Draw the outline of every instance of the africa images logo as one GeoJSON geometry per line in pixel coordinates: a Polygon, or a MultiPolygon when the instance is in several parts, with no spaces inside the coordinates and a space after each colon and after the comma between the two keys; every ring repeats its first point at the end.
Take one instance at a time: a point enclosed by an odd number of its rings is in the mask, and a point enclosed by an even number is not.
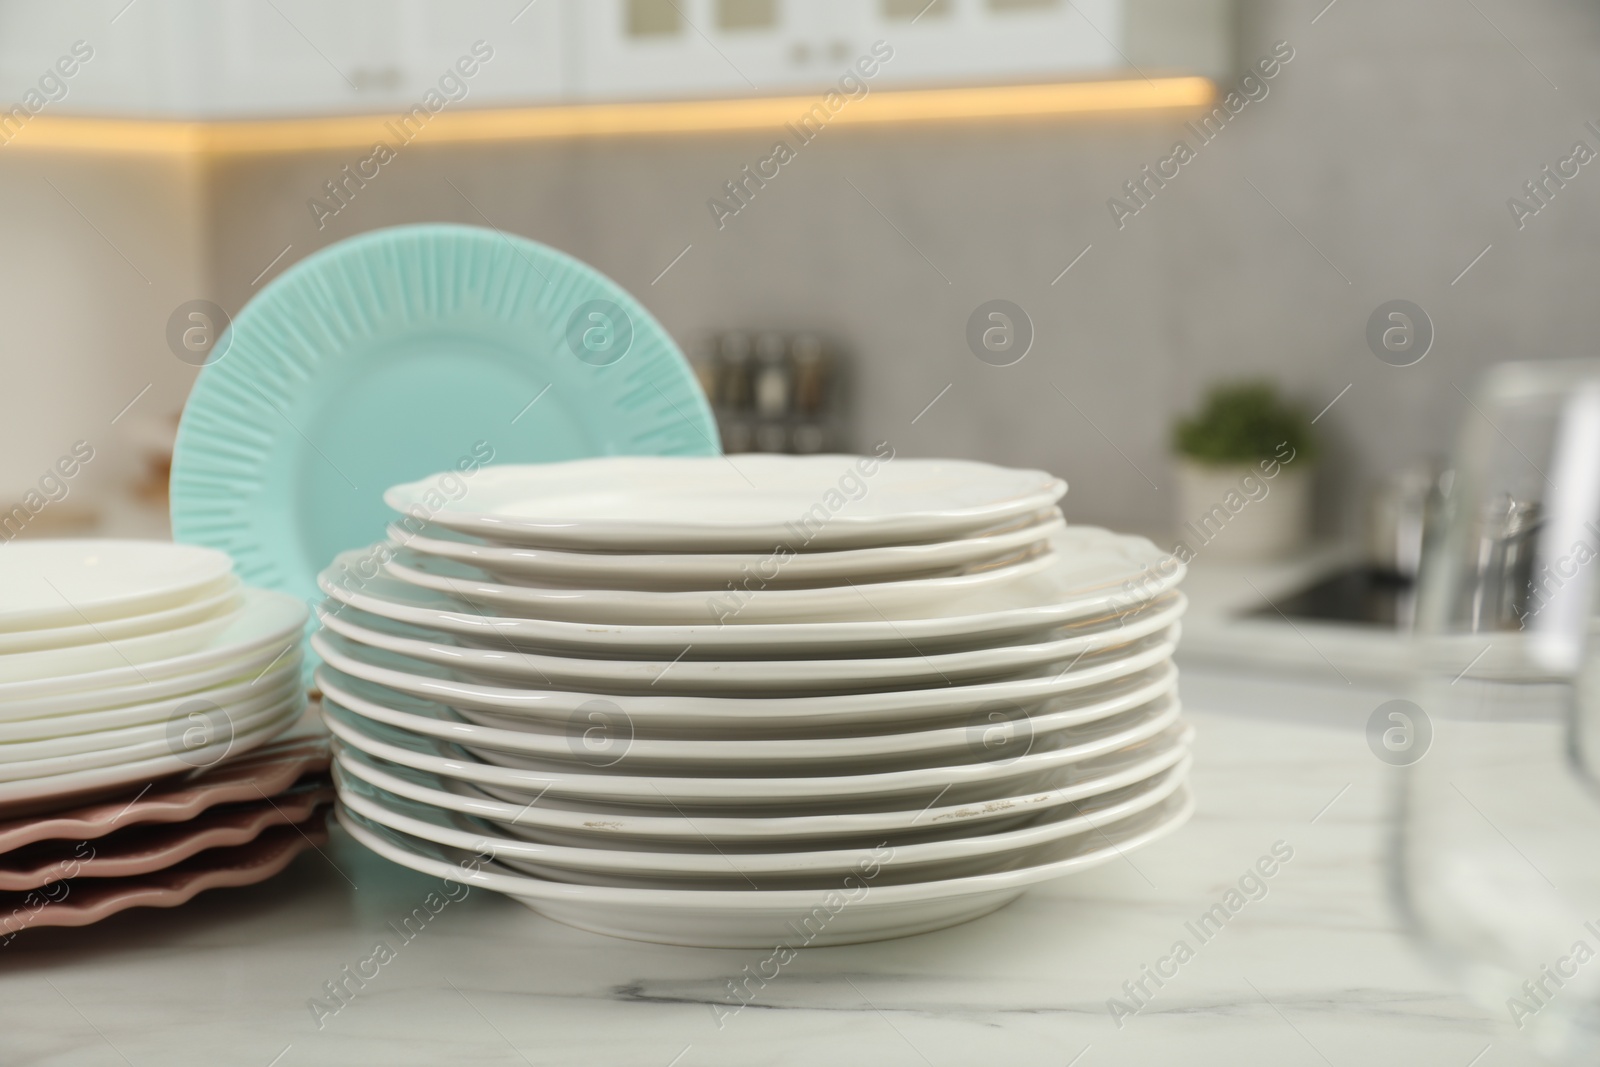
{"type": "Polygon", "coordinates": [[[1269,56],[1261,57],[1211,111],[1200,118],[1198,125],[1193,121],[1186,121],[1184,125],[1196,137],[1197,147],[1182,139],[1176,141],[1169,155],[1157,161],[1153,170],[1149,163],[1142,167],[1140,175],[1123,183],[1127,200],[1115,196],[1108,198],[1107,205],[1113,221],[1119,230],[1125,228],[1127,219],[1143,211],[1167,182],[1176,179],[1184,166],[1198,158],[1199,152],[1217,138],[1228,124],[1245,110],[1250,103],[1264,100],[1270,92],[1269,82],[1295,57],[1295,49],[1286,41],[1278,41],[1269,56]]]}
{"type": "Polygon", "coordinates": [[[718,230],[725,228],[728,219],[739,214],[770,181],[778,178],[782,168],[798,157],[798,148],[809,144],[821,133],[822,129],[852,101],[864,99],[872,91],[869,82],[894,56],[894,48],[880,39],[873,44],[870,53],[859,57],[837,80],[837,88],[831,88],[803,114],[784,126],[784,130],[794,139],[794,146],[785,137],[775,141],[768,156],[757,161],[753,172],[750,164],[745,165],[737,178],[724,182],[727,201],[715,196],[707,199],[707,207],[718,230]]]}

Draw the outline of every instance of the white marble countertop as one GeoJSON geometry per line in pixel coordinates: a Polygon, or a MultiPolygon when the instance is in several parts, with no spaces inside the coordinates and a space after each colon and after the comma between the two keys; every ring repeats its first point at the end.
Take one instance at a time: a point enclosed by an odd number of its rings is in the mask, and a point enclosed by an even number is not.
{"type": "Polygon", "coordinates": [[[320,1029],[308,1002],[347,965],[363,959],[432,888],[431,880],[388,864],[337,835],[326,857],[309,852],[268,885],[208,893],[180,910],[127,912],[96,928],[33,931],[0,949],[0,1064],[250,1065],[365,1064],[594,1064],[692,1067],[703,1064],[988,1064],[1096,1067],[1115,1064],[1437,1064],[1482,1067],[1531,1062],[1495,1021],[1429,969],[1402,933],[1385,894],[1382,857],[1392,773],[1369,752],[1360,727],[1385,694],[1352,686],[1314,687],[1190,671],[1182,686],[1198,732],[1194,777],[1199,812],[1184,830],[1125,861],[1032,891],[1000,912],[952,930],[865,946],[805,950],[742,1011],[718,1023],[711,1005],[727,1005],[727,982],[761,953],[680,949],[615,940],[560,926],[507,899],[476,891],[440,914],[320,1029]],[[1203,945],[1186,928],[1279,841],[1294,853],[1267,882],[1267,892],[1203,945]],[[1120,1029],[1106,1004],[1183,938],[1197,951],[1120,1029]]]}

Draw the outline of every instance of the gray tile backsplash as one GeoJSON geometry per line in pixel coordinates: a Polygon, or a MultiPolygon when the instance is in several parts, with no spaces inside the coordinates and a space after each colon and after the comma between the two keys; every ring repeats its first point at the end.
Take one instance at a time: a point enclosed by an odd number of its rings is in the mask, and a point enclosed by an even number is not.
{"type": "MultiPolygon", "coordinates": [[[[1506,201],[1581,138],[1600,148],[1584,121],[1600,117],[1600,8],[1573,0],[1519,6],[1502,0],[1415,0],[1388,5],[1342,0],[1316,17],[1326,1],[1253,0],[1242,5],[1237,53],[1240,70],[1287,40],[1294,58],[1204,147],[1178,116],[1139,116],[874,129],[827,128],[720,229],[706,202],[746,165],[767,156],[778,132],[494,146],[409,146],[320,230],[306,202],[360,152],[219,161],[208,175],[207,295],[237,309],[265,264],[292,243],[278,270],[325,244],[371,228],[422,219],[485,223],[548,242],[594,264],[634,291],[687,347],[723,329],[807,330],[842,339],[852,351],[852,431],[858,448],[886,438],[903,454],[964,456],[1048,468],[1069,479],[1068,517],[1157,533],[1179,521],[1166,447],[1169,422],[1219,376],[1271,375],[1315,412],[1350,387],[1321,420],[1320,525],[1327,532],[1355,526],[1364,489],[1378,473],[1445,447],[1475,371],[1496,359],[1592,355],[1600,308],[1591,291],[1600,227],[1600,167],[1585,167],[1519,230],[1506,201]],[[1381,302],[1412,299],[1430,314],[1438,336],[1428,357],[1409,369],[1385,366],[1366,348],[1366,319],[1381,302]],[[980,363],[965,342],[968,315],[993,297],[1015,302],[1031,317],[1036,337],[1027,358],[1008,368],[980,363]],[[1106,202],[1182,138],[1196,153],[1120,228],[1106,202]]],[[[128,359],[173,363],[158,336],[130,342],[128,359]]],[[[24,292],[38,283],[13,271],[24,292]]]]}

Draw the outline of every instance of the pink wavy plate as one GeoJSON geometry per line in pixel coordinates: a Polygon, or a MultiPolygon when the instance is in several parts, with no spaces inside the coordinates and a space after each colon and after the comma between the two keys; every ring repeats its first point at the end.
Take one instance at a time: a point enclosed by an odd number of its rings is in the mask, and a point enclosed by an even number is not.
{"type": "Polygon", "coordinates": [[[20,932],[31,927],[68,927],[88,925],[133,907],[174,907],[211,888],[257,884],[281,872],[302,849],[327,842],[324,820],[316,815],[304,825],[275,827],[248,844],[209,850],[165,870],[126,879],[93,880],[55,883],[53,887],[18,893],[0,893],[0,946],[20,932]]]}
{"type": "Polygon", "coordinates": [[[115,878],[142,875],[169,868],[207,849],[229,847],[247,843],[274,826],[306,822],[319,806],[330,804],[335,794],[330,785],[308,784],[247,805],[207,811],[186,822],[169,826],[137,826],[124,829],[95,842],[48,841],[0,857],[0,891],[23,891],[74,878],[115,878]]]}
{"type": "Polygon", "coordinates": [[[0,854],[34,842],[53,839],[81,842],[100,837],[120,827],[138,823],[167,823],[187,821],[206,809],[227,803],[257,801],[285,790],[305,774],[325,773],[330,762],[327,739],[297,737],[274,742],[192,779],[163,783],[129,800],[115,799],[38,818],[22,818],[0,823],[0,854]]]}

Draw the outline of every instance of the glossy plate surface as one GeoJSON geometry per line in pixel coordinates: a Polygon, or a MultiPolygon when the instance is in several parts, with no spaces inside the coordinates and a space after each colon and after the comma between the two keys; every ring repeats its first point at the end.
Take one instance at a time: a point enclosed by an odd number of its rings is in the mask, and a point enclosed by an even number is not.
{"type": "Polygon", "coordinates": [[[972,681],[1018,673],[1140,640],[1178,622],[1187,605],[1182,594],[1174,593],[1115,619],[1060,627],[1026,643],[946,653],[838,659],[639,660],[568,657],[464,644],[439,631],[407,626],[334,603],[324,605],[319,614],[324,628],[357,645],[384,650],[488,681],[507,680],[538,688],[554,687],[647,693],[781,695],[972,681]]]}
{"type": "Polygon", "coordinates": [[[777,566],[770,553],[655,553],[589,552],[501,545],[430,525],[416,532],[396,523],[388,527],[389,540],[422,554],[476,566],[506,582],[532,584],[542,581],[582,583],[598,588],[669,589],[718,589],[756,574],[769,588],[787,588],[820,583],[875,582],[979,565],[1023,552],[1049,538],[1064,525],[1059,511],[1053,509],[954,540],[918,544],[797,553],[777,566]]]}
{"type": "Polygon", "coordinates": [[[0,702],[0,721],[9,735],[15,730],[28,730],[35,736],[50,736],[48,731],[41,735],[37,729],[42,720],[55,718],[62,723],[61,734],[75,731],[77,716],[120,713],[140,714],[130,709],[153,707],[164,702],[181,701],[216,687],[258,683],[291,659],[299,667],[305,658],[298,653],[297,633],[291,630],[275,641],[254,645],[239,654],[214,661],[205,660],[167,675],[116,681],[92,688],[0,702]]]}
{"type": "Polygon", "coordinates": [[[1052,506],[1066,491],[1065,483],[1045,472],[957,460],[899,459],[887,450],[874,455],[791,456],[762,454],[692,458],[649,456],[592,459],[560,464],[501,466],[476,481],[472,493],[431,506],[428,481],[392,487],[384,496],[393,509],[405,513],[422,506],[435,524],[507,544],[656,551],[770,551],[780,544],[795,552],[943,540],[1052,506]]]}
{"type": "Polygon", "coordinates": [[[324,772],[330,760],[326,738],[296,738],[274,742],[186,781],[157,785],[133,800],[119,799],[0,824],[0,852],[9,852],[34,842],[53,838],[72,841],[92,840],[131,824],[182,822],[214,806],[259,799],[263,792],[270,796],[290,787],[299,778],[324,772]]]}
{"type": "Polygon", "coordinates": [[[675,658],[686,653],[699,658],[806,658],[816,655],[864,656],[878,654],[911,655],[992,644],[1013,635],[1130,610],[1173,589],[1186,573],[1182,564],[1145,538],[1119,535],[1100,528],[1069,526],[1053,537],[1052,565],[1034,579],[1001,589],[950,598],[920,616],[850,622],[781,622],[745,625],[655,625],[587,623],[533,618],[496,611],[488,604],[410,585],[386,574],[369,549],[340,555],[319,577],[319,585],[330,598],[384,617],[467,636],[501,647],[570,649],[583,655],[675,658]]]}
{"type": "Polygon", "coordinates": [[[244,597],[237,595],[224,599],[207,615],[174,628],[116,639],[58,648],[0,654],[0,684],[76,676],[126,666],[132,666],[191,653],[207,646],[215,636],[237,620],[243,612],[244,597]]]}
{"type": "Polygon", "coordinates": [[[897,885],[873,885],[865,872],[844,890],[712,890],[571,885],[521,874],[471,852],[419,840],[375,825],[340,807],[337,818],[356,840],[388,859],[418,871],[511,895],[547,917],[581,928],[622,937],[679,945],[770,949],[805,935],[807,945],[851,944],[939,929],[985,915],[1009,902],[1030,886],[1119,859],[1166,836],[1186,822],[1194,803],[1186,787],[1162,803],[1094,834],[1080,835],[1030,854],[1031,864],[980,875],[897,885]]]}
{"type": "Polygon", "coordinates": [[[11,936],[32,927],[77,927],[91,924],[133,907],[173,907],[186,902],[199,893],[212,888],[249,885],[264,881],[282,871],[300,852],[326,840],[325,820],[319,813],[300,826],[282,826],[270,829],[246,844],[204,851],[174,866],[143,875],[75,883],[67,895],[56,901],[44,889],[0,894],[0,913],[18,917],[5,931],[11,936]]]}
{"type": "MultiPolygon", "coordinates": [[[[174,754],[182,761],[196,750],[231,752],[227,742],[302,713],[306,700],[297,687],[267,700],[218,710],[203,702],[173,721],[130,730],[135,740],[102,749],[0,763],[0,783],[14,784],[141,762],[174,754]]],[[[200,756],[201,763],[186,762],[186,766],[211,766],[223,757],[200,756]]],[[[42,745],[58,745],[52,740],[42,745]]]]}
{"type": "Polygon", "coordinates": [[[116,788],[149,784],[162,778],[190,773],[198,768],[210,767],[264,744],[293,726],[303,713],[305,701],[298,697],[284,705],[282,713],[269,718],[252,720],[250,728],[230,735],[218,733],[209,744],[162,746],[160,754],[104,766],[21,780],[0,782],[0,817],[26,813],[47,802],[53,805],[75,797],[102,794],[116,788]]]}
{"type": "Polygon", "coordinates": [[[115,707],[0,722],[0,752],[9,744],[71,738],[165,721],[178,714],[181,707],[201,698],[220,705],[251,699],[266,691],[275,691],[288,684],[291,670],[298,671],[301,666],[300,657],[285,654],[274,665],[263,664],[253,671],[225,683],[158,699],[145,699],[115,707]]]}
{"type": "Polygon", "coordinates": [[[904,808],[816,814],[732,814],[674,810],[655,813],[628,806],[545,797],[536,805],[499,799],[480,787],[382,761],[336,742],[336,760],[345,774],[431,807],[478,817],[507,833],[528,840],[606,848],[699,848],[710,840],[732,850],[829,848],[846,843],[870,845],[978,833],[1018,823],[1062,804],[1070,804],[1135,784],[1180,765],[1187,766],[1190,731],[1183,731],[1077,764],[1071,780],[1042,791],[1014,793],[973,804],[948,803],[935,792],[904,808]]]}
{"type": "Polygon", "coordinates": [[[154,541],[77,539],[12,542],[0,556],[0,631],[6,633],[116,619],[178,606],[225,582],[233,564],[223,553],[197,546],[154,541]]]}
{"type": "Polygon", "coordinates": [[[167,869],[207,849],[231,847],[247,843],[274,826],[301,823],[333,800],[334,790],[325,784],[260,798],[256,802],[202,813],[183,823],[129,828],[91,843],[52,841],[0,857],[0,892],[39,888],[64,878],[125,878],[167,869]]]}
{"type": "Polygon", "coordinates": [[[24,652],[60,649],[101,642],[113,642],[128,638],[172,630],[209,617],[239,595],[240,582],[231,575],[193,594],[195,598],[177,605],[115,619],[0,633],[0,655],[24,652]]]}
{"type": "MultiPolygon", "coordinates": [[[[289,596],[263,589],[243,590],[243,608],[220,628],[212,630],[196,648],[178,655],[136,663],[126,663],[80,673],[0,683],[0,719],[27,718],[35,701],[43,702],[72,694],[122,694],[135,701],[146,686],[190,675],[242,658],[262,649],[282,649],[297,641],[310,614],[305,604],[289,596]]],[[[19,654],[31,656],[55,656],[79,651],[66,649],[49,652],[19,654]]]]}
{"type": "Polygon", "coordinates": [[[163,742],[174,732],[172,723],[195,711],[220,721],[220,715],[240,728],[254,716],[269,712],[291,698],[298,696],[299,678],[280,675],[276,683],[252,687],[239,699],[220,701],[209,695],[189,698],[175,706],[170,717],[141,723],[36,740],[0,743],[0,775],[4,775],[17,765],[25,769],[42,760],[77,761],[78,766],[89,767],[98,753],[119,753],[133,746],[163,742]]]}
{"type": "Polygon", "coordinates": [[[1065,669],[1052,669],[998,681],[867,692],[763,697],[614,693],[491,685],[462,679],[453,672],[380,650],[363,648],[327,632],[313,635],[313,645],[327,664],[342,673],[415,696],[463,709],[476,709],[561,727],[579,721],[603,699],[603,705],[643,728],[677,730],[713,729],[780,730],[821,733],[902,730],[907,723],[929,724],[975,714],[1004,704],[1029,708],[1049,702],[1075,703],[1100,697],[1099,688],[1166,663],[1174,654],[1177,626],[1126,647],[1086,655],[1065,669]]]}
{"type": "Polygon", "coordinates": [[[229,551],[246,582],[310,598],[316,575],[338,552],[376,540],[393,517],[381,498],[388,487],[420,478],[417,506],[478,495],[488,462],[537,462],[629,453],[716,454],[717,434],[703,395],[680,351],[650,314],[618,285],[571,257],[533,241],[477,227],[431,224],[379,230],[334,245],[285,270],[242,309],[193,387],[177,437],[170,485],[174,537],[229,551]]]}
{"type": "Polygon", "coordinates": [[[940,793],[953,802],[978,801],[1047,786],[1053,772],[1164,735],[1180,735],[1178,700],[1170,697],[1086,728],[1082,735],[1014,758],[874,773],[799,776],[697,777],[690,774],[651,773],[651,767],[632,774],[625,757],[613,767],[588,767],[576,760],[530,766],[510,754],[463,748],[413,735],[353,715],[330,702],[323,707],[326,723],[337,740],[376,758],[485,787],[505,798],[506,793],[585,799],[668,810],[681,803],[736,809],[747,806],[805,814],[808,808],[866,807],[940,793]]]}
{"type": "MultiPolygon", "coordinates": [[[[1176,690],[1176,668],[1165,664],[1093,690],[1095,699],[1057,699],[1025,709],[1017,705],[991,705],[966,716],[937,723],[892,723],[887,733],[870,727],[839,735],[770,737],[734,731],[711,746],[685,739],[631,736],[627,752],[642,766],[659,751],[662,759],[721,772],[740,759],[723,752],[743,746],[762,772],[812,774],[826,767],[830,773],[850,773],[947,764],[983,758],[1012,757],[1032,748],[1058,745],[1057,735],[1072,734],[1093,723],[1154,702],[1176,690]],[[680,757],[665,748],[666,741],[700,747],[680,757]]],[[[549,750],[551,733],[514,718],[480,711],[451,709],[444,713],[450,723],[496,730],[492,744],[472,736],[461,741],[475,749],[494,749],[534,755],[549,750]]],[[[607,729],[617,718],[591,713],[561,736],[570,756],[573,748],[592,761],[616,750],[607,729]],[[575,746],[564,740],[575,735],[580,743],[575,746]]]]}
{"type": "Polygon", "coordinates": [[[763,769],[810,765],[814,774],[819,764],[837,771],[856,764],[875,764],[880,770],[901,762],[986,758],[1008,744],[1016,754],[1028,749],[1034,741],[1131,710],[1165,696],[1176,687],[1176,671],[1170,664],[1112,687],[1105,698],[1056,711],[1027,714],[1020,709],[997,706],[967,722],[935,729],[827,737],[751,738],[705,733],[689,737],[639,737],[629,721],[613,721],[614,736],[605,738],[606,716],[580,717],[565,730],[544,728],[524,720],[475,712],[459,712],[432,701],[420,700],[321,668],[316,675],[325,700],[360,716],[416,734],[471,746],[555,760],[597,758],[606,740],[616,741],[611,756],[635,766],[650,764],[700,765],[723,769],[749,764],[763,769]]]}
{"type": "Polygon", "coordinates": [[[1010,854],[1095,830],[1159,804],[1183,785],[1185,766],[1092,798],[1040,811],[1026,826],[913,842],[899,842],[881,853],[872,848],[827,848],[811,850],[733,851],[706,843],[699,849],[654,850],[549,844],[500,835],[488,824],[389,794],[335,769],[340,802],[361,817],[413,837],[475,852],[487,848],[497,860],[517,870],[554,880],[613,885],[610,879],[625,879],[659,887],[692,883],[701,888],[804,888],[829,879],[833,885],[854,868],[876,861],[885,871],[881,884],[959,876],[1002,862],[1010,854]]]}
{"type": "Polygon", "coordinates": [[[808,588],[700,591],[645,591],[549,586],[511,585],[495,582],[480,569],[399,549],[385,567],[390,574],[408,584],[527,617],[603,624],[693,625],[748,625],[813,621],[854,622],[930,616],[952,601],[984,593],[1020,589],[1056,564],[1048,551],[952,576],[808,588]]]}

